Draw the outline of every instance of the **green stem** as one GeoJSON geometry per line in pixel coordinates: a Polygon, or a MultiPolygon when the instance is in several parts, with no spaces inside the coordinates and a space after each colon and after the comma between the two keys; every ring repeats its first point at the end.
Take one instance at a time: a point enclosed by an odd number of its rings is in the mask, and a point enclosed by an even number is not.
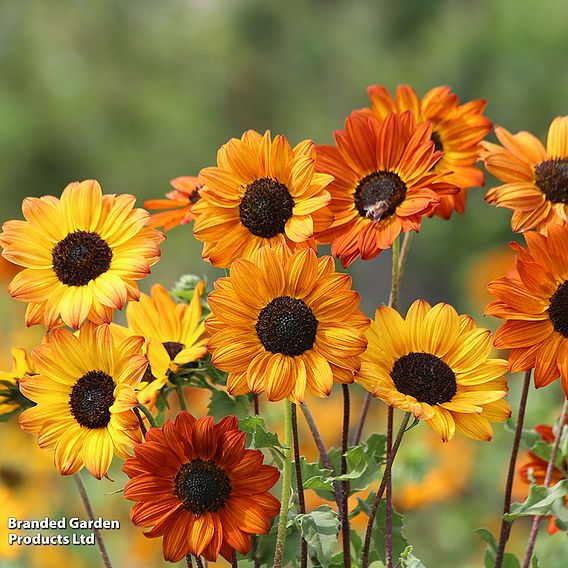
{"type": "Polygon", "coordinates": [[[179,401],[181,410],[186,411],[188,410],[183,390],[183,388],[180,384],[176,384],[175,388],[179,401]]]}
{"type": "Polygon", "coordinates": [[[151,427],[159,428],[157,427],[159,427],[154,417],[150,411],[143,403],[138,403],[138,407],[142,412],[145,416],[149,422],[151,427]]]}
{"type": "Polygon", "coordinates": [[[282,476],[282,485],[281,504],[274,560],[274,568],[281,568],[283,564],[283,555],[286,536],[286,528],[289,508],[290,504],[291,484],[291,469],[292,426],[291,404],[286,398],[284,401],[284,420],[285,438],[283,451],[286,459],[284,460],[282,476]]]}

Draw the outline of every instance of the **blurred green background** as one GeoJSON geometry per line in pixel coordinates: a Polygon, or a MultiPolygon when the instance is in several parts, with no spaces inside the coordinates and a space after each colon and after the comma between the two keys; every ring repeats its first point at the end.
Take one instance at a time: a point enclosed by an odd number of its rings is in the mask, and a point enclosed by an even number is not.
{"type": "MultiPolygon", "coordinates": [[[[330,0],[172,0],[22,1],[0,0],[0,221],[20,217],[21,200],[28,195],[60,194],[67,182],[94,177],[100,181],[105,192],[130,192],[143,200],[162,196],[169,189],[168,180],[214,164],[218,146],[249,128],[285,134],[294,143],[306,138],[328,144],[350,110],[368,105],[366,86],[378,82],[393,91],[401,82],[410,84],[422,95],[435,85],[449,84],[464,102],[476,98],[488,99],[487,116],[512,131],[525,129],[543,137],[552,118],[567,111],[568,75],[566,63],[568,14],[564,0],[548,0],[537,5],[533,0],[348,1],[330,0]]],[[[400,298],[404,310],[415,297],[453,303],[459,311],[482,317],[485,300],[483,287],[502,258],[504,244],[516,237],[510,232],[510,212],[486,206],[481,189],[470,190],[466,215],[449,220],[425,220],[419,237],[414,240],[400,298]]],[[[484,523],[494,523],[501,507],[500,495],[511,436],[498,426],[494,444],[477,444],[474,474],[461,500],[410,513],[407,535],[428,568],[480,567],[483,549],[472,530],[484,523]]],[[[219,274],[200,260],[201,247],[186,225],[169,232],[161,261],[141,289],[158,280],[170,287],[184,272],[219,274]]],[[[387,296],[390,273],[389,253],[369,262],[357,261],[350,270],[369,316],[387,296]]],[[[532,395],[527,424],[553,420],[562,394],[557,384],[532,395]]],[[[562,566],[568,555],[567,539],[561,534],[548,538],[543,534],[537,546],[544,567],[562,566]]],[[[14,322],[3,316],[0,326],[4,338],[14,327],[14,322]]],[[[521,552],[526,525],[513,532],[521,552]]],[[[519,379],[511,378],[511,402],[516,403],[519,379]]],[[[9,299],[4,291],[0,313],[7,315],[9,299]]],[[[2,357],[6,360],[10,345],[4,344],[2,357]]],[[[497,321],[484,321],[495,329],[497,321]]]]}

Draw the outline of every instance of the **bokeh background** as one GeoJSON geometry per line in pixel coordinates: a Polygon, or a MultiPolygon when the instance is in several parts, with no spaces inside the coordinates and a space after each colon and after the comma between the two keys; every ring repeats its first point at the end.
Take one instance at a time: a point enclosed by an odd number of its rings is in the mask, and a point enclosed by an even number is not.
{"type": "MultiPolygon", "coordinates": [[[[485,97],[489,118],[513,131],[525,129],[543,137],[554,116],[567,113],[568,71],[566,65],[568,14],[564,0],[548,0],[537,5],[531,0],[360,0],[356,2],[335,0],[137,0],[57,0],[0,1],[0,221],[20,217],[21,200],[28,195],[58,194],[69,181],[95,177],[108,193],[130,192],[143,200],[163,196],[172,177],[195,174],[200,168],[214,164],[218,146],[249,128],[285,134],[294,143],[306,138],[328,144],[350,110],[367,105],[366,85],[379,82],[393,91],[401,82],[414,86],[420,95],[439,83],[451,86],[463,101],[485,97]]],[[[512,435],[499,425],[492,444],[471,443],[461,437],[443,447],[421,427],[411,432],[397,472],[401,483],[399,504],[408,516],[406,534],[428,568],[477,567],[482,564],[483,545],[472,530],[481,525],[497,530],[503,483],[512,435]],[[435,483],[427,476],[434,467],[435,483]]],[[[506,244],[517,237],[510,232],[510,213],[484,204],[482,189],[470,190],[466,214],[448,221],[426,220],[412,247],[400,297],[403,310],[418,296],[431,302],[448,301],[494,329],[498,322],[483,317],[487,281],[505,272],[512,261],[506,244]]],[[[15,424],[0,424],[0,484],[2,512],[34,518],[81,511],[71,480],[58,477],[31,437],[20,433],[15,424]]],[[[128,523],[128,504],[118,495],[106,495],[125,483],[117,466],[115,482],[89,483],[98,512],[123,519],[121,532],[107,535],[118,566],[162,566],[158,541],[146,541],[128,523]]],[[[141,288],[147,292],[154,281],[170,287],[182,273],[206,274],[211,281],[220,274],[200,260],[201,247],[186,225],[169,232],[161,261],[141,288]]],[[[0,528],[0,567],[99,566],[96,549],[46,548],[24,551],[5,548],[4,519],[0,528]]],[[[16,344],[31,348],[41,340],[41,331],[23,329],[23,307],[10,300],[6,291],[12,269],[3,264],[0,300],[0,359],[3,369],[10,368],[9,349],[16,344]]],[[[390,273],[388,252],[370,262],[357,261],[350,270],[367,315],[387,299],[390,273]]],[[[541,392],[531,391],[526,425],[552,421],[563,397],[557,383],[541,392]]],[[[536,547],[543,567],[561,567],[568,556],[568,542],[562,533],[549,537],[543,533],[536,547]]],[[[513,530],[512,549],[522,553],[529,524],[518,522],[513,530]]],[[[366,433],[383,430],[383,410],[376,401],[366,433]]],[[[340,405],[338,392],[330,400],[313,404],[325,420],[332,405],[340,405]]],[[[520,377],[511,376],[511,405],[518,403],[520,377]]],[[[206,412],[207,401],[197,392],[192,400],[196,414],[206,412]]],[[[334,423],[324,427],[330,442],[337,442],[334,423]]],[[[522,500],[525,488],[518,486],[515,497],[522,500]]],[[[305,436],[306,453],[313,451],[305,436]]],[[[270,425],[278,429],[277,414],[270,425]]],[[[489,176],[486,186],[497,183],[489,176]]]]}

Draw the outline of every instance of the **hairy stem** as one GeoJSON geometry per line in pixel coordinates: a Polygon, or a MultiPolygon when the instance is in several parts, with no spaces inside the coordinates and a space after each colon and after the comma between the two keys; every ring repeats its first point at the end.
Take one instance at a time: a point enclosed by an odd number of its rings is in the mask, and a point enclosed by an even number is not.
{"type": "MultiPolygon", "coordinates": [[[[95,521],[94,513],[87,493],[86,488],[79,472],[73,476],[75,480],[81,498],[88,516],[91,521],[95,521]]],[[[110,560],[101,534],[98,528],[93,529],[99,549],[105,568],[112,568],[110,560]]]]}
{"type": "MultiPolygon", "coordinates": [[[[385,513],[386,529],[385,536],[386,558],[386,568],[392,568],[392,473],[388,479],[386,486],[386,509],[385,513]]],[[[386,451],[386,459],[389,460],[392,449],[393,427],[394,409],[389,405],[387,415],[387,428],[386,451]]]]}
{"type": "Polygon", "coordinates": [[[159,427],[154,417],[150,411],[144,404],[140,403],[139,402],[138,407],[149,421],[151,427],[159,428],[157,427],[159,427]]]}
{"type": "Polygon", "coordinates": [[[186,400],[184,395],[183,388],[180,384],[176,384],[175,388],[179,401],[181,410],[186,411],[188,410],[186,400]]]}
{"type": "MultiPolygon", "coordinates": [[[[522,434],[523,426],[531,375],[531,369],[525,373],[522,393],[519,408],[515,435],[510,458],[504,500],[503,515],[509,513],[511,501],[512,489],[518,452],[522,434]]],[[[500,536],[496,555],[495,568],[501,568],[503,563],[505,549],[511,528],[511,522],[505,520],[504,515],[501,522],[500,536]]]]}
{"type": "MultiPolygon", "coordinates": [[[[349,481],[345,480],[341,482],[342,491],[341,496],[342,503],[341,512],[342,541],[343,549],[343,558],[344,568],[351,568],[350,545],[350,525],[348,511],[349,481]]],[[[343,411],[342,451],[341,458],[341,475],[347,474],[347,461],[346,456],[348,448],[350,413],[350,396],[348,384],[342,384],[344,406],[343,411]]]]}
{"type": "MultiPolygon", "coordinates": [[[[544,486],[548,487],[551,481],[562,436],[568,414],[568,398],[564,403],[558,420],[556,436],[547,465],[544,482],[544,486]]],[[[541,516],[535,516],[533,519],[528,545],[523,564],[523,568],[528,568],[532,558],[534,548],[538,534],[539,528],[542,518],[541,516]]]]}
{"type": "Polygon", "coordinates": [[[369,559],[371,540],[374,521],[389,478],[390,478],[393,463],[411,415],[411,413],[406,413],[401,423],[394,443],[389,458],[385,464],[385,468],[381,482],[374,501],[369,512],[369,518],[366,531],[363,553],[362,568],[368,568],[369,564],[369,559]]]}
{"type": "MultiPolygon", "coordinates": [[[[297,419],[297,407],[295,403],[291,403],[291,410],[293,437],[294,456],[296,480],[298,495],[298,510],[299,514],[305,514],[306,510],[305,497],[304,493],[300,459],[299,437],[297,419]]],[[[300,568],[307,568],[307,542],[303,537],[301,538],[300,561],[300,568]]]]}
{"type": "Polygon", "coordinates": [[[138,408],[133,408],[134,412],[137,417],[140,427],[142,433],[144,438],[146,437],[147,431],[146,427],[143,421],[143,419],[138,408]]]}
{"type": "Polygon", "coordinates": [[[275,550],[274,563],[274,568],[282,568],[284,547],[286,536],[286,527],[290,502],[291,484],[291,461],[292,431],[291,406],[287,399],[284,400],[284,421],[285,439],[284,443],[286,447],[283,451],[285,458],[283,466],[282,479],[281,505],[275,550]]]}

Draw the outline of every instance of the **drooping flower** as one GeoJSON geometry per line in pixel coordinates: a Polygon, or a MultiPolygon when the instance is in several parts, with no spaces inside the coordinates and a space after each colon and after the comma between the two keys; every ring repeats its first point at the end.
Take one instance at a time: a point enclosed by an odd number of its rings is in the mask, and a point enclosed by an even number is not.
{"type": "Polygon", "coordinates": [[[29,303],[26,319],[27,326],[44,322],[48,330],[62,322],[76,330],[87,319],[97,323],[110,323],[114,309],[122,309],[128,300],[138,300],[139,291],[135,281],[149,275],[151,266],[161,257],[159,245],[164,237],[159,231],[144,227],[149,215],[144,209],[134,209],[136,198],[131,195],[103,195],[100,185],[94,180],[70,183],[63,192],[60,199],[50,196],[39,198],[28,197],[23,201],[22,210],[26,221],[15,220],[6,222],[0,235],[0,244],[5,258],[26,268],[16,275],[9,286],[10,295],[18,300],[29,303]]]}
{"type": "Polygon", "coordinates": [[[546,150],[539,139],[524,130],[514,135],[498,125],[494,130],[502,146],[484,141],[481,156],[488,171],[505,184],[489,189],[486,195],[486,202],[513,210],[512,223],[513,232],[522,232],[533,229],[545,235],[549,224],[565,225],[568,220],[568,116],[559,116],[554,119],[549,128],[546,150]]]}
{"type": "Polygon", "coordinates": [[[146,226],[155,228],[162,227],[166,232],[176,226],[186,224],[193,220],[192,211],[193,206],[200,198],[200,191],[204,184],[203,180],[198,177],[192,176],[181,176],[170,181],[171,185],[174,189],[166,194],[166,199],[155,199],[145,201],[144,207],[149,210],[164,210],[159,213],[152,214],[146,226]]]}
{"type": "Polygon", "coordinates": [[[481,140],[491,131],[491,122],[483,113],[487,101],[479,99],[460,105],[459,97],[446,86],[439,86],[432,89],[419,99],[414,89],[407,85],[398,86],[394,100],[387,89],[378,85],[373,85],[367,88],[373,109],[362,109],[363,114],[370,112],[382,121],[392,112],[399,113],[411,111],[417,123],[428,121],[432,126],[431,138],[435,145],[435,149],[444,153],[442,158],[434,165],[434,171],[447,173],[446,181],[454,184],[460,188],[458,193],[451,195],[443,195],[439,205],[433,213],[445,219],[449,218],[454,210],[463,215],[468,188],[484,186],[484,176],[482,170],[475,165],[481,140]]]}
{"type": "Polygon", "coordinates": [[[413,413],[416,418],[424,420],[446,441],[452,439],[457,429],[473,439],[489,440],[493,437],[490,421],[504,421],[511,415],[510,405],[503,400],[508,390],[504,375],[507,365],[506,360],[489,358],[492,345],[491,331],[476,326],[474,320],[466,315],[459,316],[451,305],[441,303],[431,307],[426,301],[416,300],[409,309],[405,320],[391,307],[379,307],[367,333],[369,345],[362,358],[362,365],[355,378],[362,386],[391,406],[413,413]]]}
{"type": "MultiPolygon", "coordinates": [[[[524,483],[531,484],[531,475],[537,485],[544,485],[548,463],[547,461],[543,459],[533,452],[528,451],[529,461],[521,466],[519,472],[519,476],[524,483]]],[[[549,486],[552,486],[567,477],[566,473],[568,465],[568,461],[564,458],[558,467],[553,468],[549,486]]],[[[547,425],[537,425],[534,430],[539,434],[541,439],[548,444],[553,444],[556,438],[556,436],[552,428],[547,425]]],[[[548,534],[554,534],[560,531],[556,524],[554,516],[551,516],[548,527],[548,534]]],[[[568,494],[565,498],[565,505],[568,506],[568,494]]]]}
{"type": "Polygon", "coordinates": [[[443,180],[445,174],[437,172],[434,167],[442,156],[431,139],[431,126],[428,122],[417,126],[412,113],[406,112],[400,115],[391,112],[382,122],[373,116],[356,113],[347,118],[344,131],[335,131],[336,147],[317,145],[317,170],[334,176],[334,181],[328,186],[332,196],[330,206],[335,218],[330,228],[316,235],[318,242],[332,243],[332,254],[340,258],[344,266],[349,266],[359,255],[365,260],[373,258],[383,250],[388,249],[401,232],[420,229],[421,217],[432,212],[440,203],[441,196],[456,193],[459,189],[443,180]]]}
{"type": "Polygon", "coordinates": [[[269,400],[276,401],[288,397],[299,402],[303,401],[305,389],[320,397],[329,396],[334,382],[353,383],[353,372],[359,368],[361,354],[367,345],[363,334],[369,323],[369,319],[359,311],[359,294],[351,289],[351,277],[335,272],[333,258],[327,257],[317,258],[313,251],[305,250],[287,254],[285,249],[276,252],[269,247],[264,247],[255,253],[250,260],[239,259],[231,265],[230,277],[216,280],[215,289],[208,297],[211,313],[204,324],[211,336],[208,345],[214,365],[228,373],[228,390],[233,395],[265,391],[269,400]]]}
{"type": "Polygon", "coordinates": [[[205,243],[202,257],[218,267],[227,267],[238,258],[248,259],[262,246],[274,247],[280,244],[286,244],[293,250],[309,247],[315,249],[314,233],[328,227],[333,219],[327,206],[331,198],[327,189],[332,177],[315,171],[315,146],[307,139],[292,148],[284,136],[278,135],[272,140],[269,130],[263,136],[250,129],[239,139],[233,138],[218,151],[217,166],[203,169],[200,174],[206,185],[200,192],[200,199],[193,207],[192,212],[195,218],[194,233],[197,239],[205,243]]]}
{"type": "Polygon", "coordinates": [[[139,302],[129,304],[126,311],[128,329],[121,328],[113,323],[112,330],[116,337],[127,337],[129,334],[143,336],[146,340],[144,352],[150,362],[139,386],[141,390],[139,397],[142,402],[148,403],[154,400],[157,392],[166,384],[171,373],[176,373],[180,366],[196,361],[207,353],[206,340],[203,336],[205,330],[201,317],[201,296],[205,283],[201,281],[196,287],[190,303],[176,303],[164,287],[160,284],[156,284],[152,287],[150,297],[142,293],[139,302]]]}
{"type": "Polygon", "coordinates": [[[55,466],[61,475],[76,474],[84,466],[99,480],[108,472],[114,453],[125,460],[129,456],[128,452],[141,437],[138,419],[132,409],[139,404],[134,389],[140,381],[147,364],[146,359],[139,355],[143,337],[131,337],[116,345],[107,324],[95,326],[87,322],[76,335],[65,329],[53,330],[49,343],[35,347],[32,356],[38,375],[24,377],[20,383],[21,393],[38,404],[20,414],[20,425],[24,430],[38,435],[39,446],[44,449],[53,449],[55,466]]]}
{"type": "Polygon", "coordinates": [[[0,416],[9,414],[19,409],[29,406],[29,402],[22,395],[19,390],[19,382],[26,376],[35,374],[35,368],[33,362],[27,352],[23,348],[15,347],[11,349],[13,362],[12,371],[0,371],[0,416]]]}
{"type": "Polygon", "coordinates": [[[496,332],[495,345],[500,348],[510,348],[509,367],[512,372],[534,370],[534,381],[537,388],[547,386],[561,376],[564,393],[568,393],[568,228],[550,224],[547,237],[532,231],[525,233],[526,249],[515,243],[511,245],[517,252],[516,269],[505,276],[493,280],[487,287],[496,299],[487,306],[486,313],[506,320],[496,332]]]}
{"type": "Polygon", "coordinates": [[[166,560],[176,562],[188,554],[201,555],[213,563],[220,554],[230,561],[234,550],[244,555],[251,547],[251,534],[264,534],[269,531],[272,517],[278,513],[281,504],[269,492],[279,478],[279,471],[274,467],[263,464],[263,456],[260,450],[245,450],[245,434],[238,429],[238,420],[231,415],[214,424],[212,416],[197,419],[183,410],[173,422],[167,421],[162,428],[149,429],[145,442],[135,446],[135,456],[126,461],[123,470],[130,478],[123,493],[126,498],[135,501],[130,515],[135,525],[152,528],[143,534],[148,537],[163,537],[163,553],[166,560]]]}

